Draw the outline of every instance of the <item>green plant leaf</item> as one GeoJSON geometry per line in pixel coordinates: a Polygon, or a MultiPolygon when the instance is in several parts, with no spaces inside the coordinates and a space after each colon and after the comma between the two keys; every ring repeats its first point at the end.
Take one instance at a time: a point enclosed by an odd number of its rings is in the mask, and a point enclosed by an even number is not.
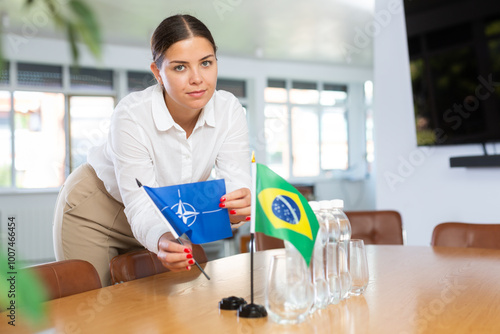
{"type": "MultiPolygon", "coordinates": [[[[92,9],[84,2],[80,0],[69,0],[64,8],[62,4],[53,0],[37,0],[44,4],[49,10],[53,22],[58,29],[65,31],[71,51],[73,62],[75,65],[78,63],[80,54],[77,41],[82,41],[95,58],[100,60],[102,52],[102,44],[100,27],[92,9]]],[[[25,5],[30,8],[35,2],[35,0],[26,0],[25,5]]],[[[0,49],[0,65],[2,60],[2,55],[0,49]]]]}
{"type": "Polygon", "coordinates": [[[101,53],[101,38],[99,26],[95,17],[91,9],[84,3],[79,0],[71,0],[69,3],[70,8],[76,16],[78,21],[77,20],[76,28],[81,37],[83,42],[84,42],[95,57],[100,57],[101,53]]]}
{"type": "Polygon", "coordinates": [[[71,22],[67,22],[66,27],[67,37],[69,44],[70,42],[70,46],[73,62],[75,65],[78,64],[79,56],[79,52],[78,47],[76,43],[76,37],[75,28],[74,26],[71,22]]]}
{"type": "MultiPolygon", "coordinates": [[[[2,251],[0,254],[0,292],[0,304],[3,310],[7,310],[7,321],[11,321],[10,315],[13,315],[17,325],[18,321],[26,322],[34,327],[42,324],[46,319],[46,309],[43,303],[47,298],[46,288],[42,284],[37,276],[28,269],[23,269],[19,270],[14,267],[10,267],[7,256],[2,251]],[[19,315],[21,311],[22,317],[19,315]]],[[[1,320],[6,322],[6,319],[1,320]]]]}

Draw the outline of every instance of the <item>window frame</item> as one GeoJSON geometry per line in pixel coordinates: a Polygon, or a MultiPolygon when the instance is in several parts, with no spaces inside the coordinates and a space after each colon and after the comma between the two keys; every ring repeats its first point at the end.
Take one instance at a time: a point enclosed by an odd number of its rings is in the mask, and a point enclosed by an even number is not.
{"type": "MultiPolygon", "coordinates": [[[[281,105],[286,106],[287,110],[288,124],[288,152],[290,164],[287,167],[289,175],[286,179],[292,183],[313,183],[335,178],[343,179],[348,178],[352,167],[351,162],[351,139],[350,112],[350,102],[351,98],[350,91],[350,83],[342,83],[325,80],[315,80],[299,78],[286,78],[268,77],[265,88],[274,87],[269,85],[269,81],[285,81],[284,87],[279,87],[286,89],[287,95],[286,102],[269,102],[264,99],[264,106],[271,105],[281,105]],[[344,116],[346,121],[347,141],[347,167],[345,170],[339,169],[323,169],[321,164],[322,162],[322,135],[321,118],[325,108],[337,107],[336,105],[321,105],[321,92],[326,90],[324,88],[329,85],[336,86],[343,86],[346,88],[347,98],[339,107],[344,109],[344,116]],[[293,175],[293,140],[291,116],[293,107],[305,107],[314,109],[318,117],[318,155],[319,173],[314,176],[297,176],[293,175]],[[304,104],[292,103],[290,97],[290,92],[293,88],[293,82],[298,83],[314,83],[318,92],[318,102],[314,104],[304,104]]],[[[265,150],[267,158],[267,141],[265,150]]],[[[264,114],[264,123],[266,118],[264,114]]]]}
{"type": "MultiPolygon", "coordinates": [[[[8,68],[8,83],[4,83],[0,82],[0,90],[8,92],[10,96],[10,104],[9,121],[11,144],[10,186],[4,187],[0,187],[0,194],[21,194],[30,193],[34,194],[51,193],[57,193],[61,187],[41,188],[21,188],[16,186],[15,155],[15,151],[14,92],[19,91],[53,93],[60,93],[64,95],[64,102],[65,108],[64,117],[65,147],[65,159],[64,178],[66,179],[71,172],[71,129],[70,98],[75,96],[90,97],[110,97],[114,99],[114,107],[125,96],[137,90],[131,90],[128,84],[128,72],[149,74],[150,72],[146,70],[128,69],[104,68],[103,70],[112,70],[112,89],[110,90],[71,88],[70,78],[72,65],[66,64],[52,64],[18,61],[9,61],[4,62],[8,68]],[[43,65],[60,66],[62,69],[62,87],[58,88],[38,86],[30,86],[18,85],[17,78],[17,63],[26,63],[32,65],[43,65]]],[[[246,111],[247,119],[249,118],[249,108],[252,103],[249,95],[252,90],[249,85],[250,81],[249,79],[241,77],[219,76],[218,81],[219,79],[238,82],[244,85],[245,96],[236,96],[246,111]]],[[[85,66],[84,69],[100,69],[92,67],[85,66]]]]}
{"type": "Polygon", "coordinates": [[[65,151],[65,160],[64,176],[65,180],[70,174],[71,150],[71,123],[69,107],[69,98],[73,96],[95,96],[112,97],[114,100],[114,106],[116,106],[118,99],[118,88],[120,85],[120,79],[118,71],[112,68],[103,69],[112,71],[113,88],[108,91],[89,89],[72,89],[70,82],[70,71],[72,65],[38,63],[19,61],[9,61],[5,63],[8,66],[9,78],[8,84],[0,83],[0,91],[6,91],[10,94],[11,104],[9,116],[9,120],[11,144],[11,165],[10,186],[4,187],[0,187],[0,194],[19,193],[57,193],[61,187],[39,188],[21,188],[16,186],[15,153],[15,123],[14,118],[15,114],[14,105],[14,93],[18,91],[51,93],[61,93],[64,97],[64,105],[65,109],[64,113],[65,151]],[[17,68],[18,63],[37,65],[43,65],[60,66],[62,69],[62,88],[57,88],[38,86],[19,85],[17,78],[18,73],[17,68]]]}

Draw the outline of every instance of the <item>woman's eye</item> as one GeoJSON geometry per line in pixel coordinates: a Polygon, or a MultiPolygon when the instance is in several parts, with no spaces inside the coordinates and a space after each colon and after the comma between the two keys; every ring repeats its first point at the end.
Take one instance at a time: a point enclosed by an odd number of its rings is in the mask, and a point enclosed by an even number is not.
{"type": "Polygon", "coordinates": [[[202,64],[203,67],[207,67],[211,65],[212,63],[212,61],[205,60],[207,61],[203,61],[202,64]]]}
{"type": "Polygon", "coordinates": [[[177,65],[179,66],[175,66],[174,69],[176,71],[181,71],[185,69],[185,66],[183,65],[177,65]]]}

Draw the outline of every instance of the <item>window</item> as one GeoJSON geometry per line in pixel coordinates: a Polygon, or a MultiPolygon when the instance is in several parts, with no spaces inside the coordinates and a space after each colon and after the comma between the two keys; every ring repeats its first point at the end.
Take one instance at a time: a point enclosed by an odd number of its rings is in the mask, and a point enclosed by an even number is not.
{"type": "Polygon", "coordinates": [[[316,177],[332,170],[346,170],[348,166],[348,132],[346,111],[347,93],[347,86],[329,83],[297,81],[270,79],[265,90],[265,101],[264,120],[266,144],[266,158],[268,166],[283,177],[288,178],[316,177]]]}
{"type": "Polygon", "coordinates": [[[217,90],[225,90],[232,93],[234,95],[239,98],[247,98],[246,81],[244,80],[229,79],[219,78],[217,81],[217,90]]]}
{"type": "Polygon", "coordinates": [[[154,76],[151,72],[129,71],[127,73],[127,83],[128,91],[130,92],[143,90],[152,85],[156,84],[157,82],[154,76]]]}
{"type": "Polygon", "coordinates": [[[14,98],[14,157],[15,187],[20,188],[47,188],[60,186],[64,180],[65,152],[64,111],[64,95],[60,93],[34,92],[28,91],[14,91],[14,98]]]}
{"type": "Polygon", "coordinates": [[[10,66],[9,62],[4,62],[3,67],[0,67],[0,85],[8,85],[10,82],[10,74],[9,72],[10,66]]]}
{"type": "Polygon", "coordinates": [[[216,90],[224,90],[229,92],[233,94],[239,100],[242,105],[246,114],[248,105],[247,96],[247,87],[246,80],[236,79],[218,78],[216,90]]]}
{"type": "Polygon", "coordinates": [[[69,96],[69,102],[70,126],[71,131],[70,144],[71,159],[70,160],[70,168],[72,172],[77,167],[86,162],[88,150],[94,146],[102,144],[106,140],[110,124],[110,118],[114,108],[114,98],[107,96],[69,96]]]}
{"type": "Polygon", "coordinates": [[[45,65],[22,63],[17,63],[17,81],[19,86],[30,87],[39,87],[62,88],[62,66],[45,65]]]}
{"type": "Polygon", "coordinates": [[[66,69],[62,66],[21,63],[15,63],[15,85],[11,83],[8,68],[0,74],[0,112],[0,188],[17,188],[21,189],[52,188],[62,185],[67,174],[86,160],[87,153],[89,148],[102,142],[107,135],[110,116],[114,108],[114,98],[113,71],[88,68],[72,68],[66,69]],[[65,81],[65,73],[70,73],[65,81]]]}
{"type": "Polygon", "coordinates": [[[6,91],[0,91],[0,188],[8,186],[11,184],[12,172],[11,174],[12,158],[11,149],[12,143],[11,138],[10,119],[11,101],[11,97],[10,92],[6,91]]]}
{"type": "MultiPolygon", "coordinates": [[[[55,188],[62,185],[67,175],[86,161],[89,149],[104,142],[107,138],[110,124],[110,117],[114,109],[118,87],[127,92],[142,90],[156,83],[154,76],[149,71],[114,71],[110,69],[103,69],[14,62],[5,62],[5,66],[0,72],[0,190],[11,189],[28,189],[55,188]],[[118,85],[119,79],[123,79],[123,85],[118,85]],[[15,70],[11,79],[12,70],[11,65],[15,70]]],[[[219,78],[217,88],[231,92],[239,99],[245,109],[248,104],[248,89],[246,79],[219,78]]]]}
{"type": "Polygon", "coordinates": [[[366,110],[366,122],[365,126],[366,130],[366,162],[367,160],[369,170],[371,170],[371,165],[373,164],[375,156],[374,153],[374,139],[373,130],[374,126],[373,117],[373,105],[372,107],[373,99],[373,81],[366,81],[364,85],[365,106],[366,110]]]}
{"type": "Polygon", "coordinates": [[[83,90],[108,91],[108,92],[113,90],[113,71],[109,70],[105,70],[89,68],[76,68],[72,67],[70,70],[70,85],[71,89],[76,90],[83,90]]]}

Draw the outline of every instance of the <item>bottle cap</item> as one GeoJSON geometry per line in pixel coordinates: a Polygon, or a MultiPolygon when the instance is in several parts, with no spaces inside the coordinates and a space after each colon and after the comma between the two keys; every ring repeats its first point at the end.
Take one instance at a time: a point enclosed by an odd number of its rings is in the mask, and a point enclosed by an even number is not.
{"type": "Polygon", "coordinates": [[[319,205],[321,210],[327,209],[331,209],[331,205],[330,201],[324,200],[323,201],[319,201],[319,205]]]}
{"type": "Polygon", "coordinates": [[[334,199],[330,201],[332,207],[337,208],[343,209],[344,205],[344,201],[341,199],[334,199]]]}
{"type": "Polygon", "coordinates": [[[315,201],[309,201],[308,203],[313,211],[317,211],[320,210],[320,206],[319,202],[315,201]]]}

